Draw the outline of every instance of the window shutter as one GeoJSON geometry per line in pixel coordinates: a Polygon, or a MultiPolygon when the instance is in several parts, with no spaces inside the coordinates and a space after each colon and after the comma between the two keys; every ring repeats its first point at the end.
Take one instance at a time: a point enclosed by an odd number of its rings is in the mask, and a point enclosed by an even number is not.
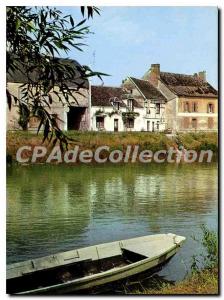
{"type": "Polygon", "coordinates": [[[214,124],[214,119],[211,117],[209,117],[208,120],[208,128],[211,129],[213,128],[214,124]]]}
{"type": "Polygon", "coordinates": [[[188,109],[189,113],[192,112],[192,108],[190,104],[190,102],[188,102],[189,104],[188,105],[188,109]]]}
{"type": "Polygon", "coordinates": [[[184,117],[182,120],[183,128],[185,129],[189,128],[189,118],[188,117],[184,117]]]}

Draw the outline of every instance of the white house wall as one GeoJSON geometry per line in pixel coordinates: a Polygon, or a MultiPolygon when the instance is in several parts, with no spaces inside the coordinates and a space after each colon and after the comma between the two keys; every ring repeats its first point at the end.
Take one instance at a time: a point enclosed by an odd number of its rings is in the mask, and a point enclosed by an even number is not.
{"type": "Polygon", "coordinates": [[[120,108],[119,113],[120,114],[114,114],[110,117],[111,116],[107,115],[113,111],[113,108],[111,106],[106,107],[92,106],[91,109],[91,113],[90,130],[97,131],[102,131],[102,129],[98,129],[96,125],[96,112],[100,110],[105,115],[104,120],[104,131],[114,131],[114,119],[118,119],[118,131],[147,131],[147,121],[150,121],[150,131],[152,131],[152,125],[154,121],[154,125],[155,131],[161,131],[165,130],[165,123],[164,119],[162,124],[161,119],[164,114],[164,109],[161,109],[161,111],[160,115],[153,114],[147,115],[146,112],[146,108],[134,108],[134,112],[138,113],[140,115],[135,117],[134,124],[134,128],[126,128],[122,119],[122,112],[127,112],[127,108],[120,108]],[[157,122],[160,122],[159,126],[159,130],[156,129],[156,126],[157,122]]]}

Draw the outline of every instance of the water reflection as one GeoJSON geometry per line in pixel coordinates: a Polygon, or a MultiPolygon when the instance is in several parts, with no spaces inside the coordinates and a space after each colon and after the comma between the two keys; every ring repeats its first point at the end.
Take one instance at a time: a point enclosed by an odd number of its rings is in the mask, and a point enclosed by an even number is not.
{"type": "Polygon", "coordinates": [[[191,255],[200,250],[197,244],[189,237],[194,233],[199,234],[199,224],[206,223],[216,229],[217,223],[217,164],[199,165],[152,165],[128,165],[80,166],[76,167],[66,166],[45,166],[21,167],[8,169],[7,192],[7,259],[8,263],[58,252],[82,246],[137,236],[163,232],[172,232],[187,236],[187,242],[180,255],[175,257],[162,272],[170,280],[175,280],[184,276],[189,265],[191,255]],[[184,259],[184,264],[180,263],[184,259]]]}

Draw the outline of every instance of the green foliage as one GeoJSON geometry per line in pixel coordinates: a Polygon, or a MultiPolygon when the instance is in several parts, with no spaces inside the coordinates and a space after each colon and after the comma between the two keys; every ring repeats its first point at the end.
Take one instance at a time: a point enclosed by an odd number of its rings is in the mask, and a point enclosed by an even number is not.
{"type": "Polygon", "coordinates": [[[113,110],[113,111],[108,113],[108,116],[111,117],[114,115],[118,114],[118,116],[121,112],[118,110],[113,110]]]}
{"type": "MultiPolygon", "coordinates": [[[[85,7],[81,7],[82,16],[81,20],[74,20],[71,15],[65,15],[58,8],[42,7],[7,6],[7,73],[11,74],[16,70],[21,72],[21,74],[26,80],[22,87],[23,97],[20,99],[10,94],[9,90],[7,90],[7,99],[9,110],[13,101],[17,102],[33,114],[36,115],[36,111],[41,111],[41,123],[44,127],[44,140],[51,140],[53,133],[60,142],[61,146],[66,145],[68,138],[60,129],[57,124],[55,117],[50,114],[52,99],[50,92],[53,92],[64,105],[62,98],[70,105],[70,99],[76,100],[74,92],[78,93],[90,76],[98,76],[101,80],[104,73],[92,71],[88,66],[83,66],[73,63],[68,59],[61,60],[55,56],[67,55],[72,48],[82,52],[85,45],[82,41],[90,32],[89,27],[85,25],[87,18],[93,17],[94,12],[99,14],[99,9],[93,6],[85,7]],[[73,88],[67,83],[73,81],[73,88]],[[56,85],[58,89],[55,89],[56,85]]],[[[21,116],[20,124],[24,129],[26,120],[21,116]]]]}
{"type": "Polygon", "coordinates": [[[23,130],[27,130],[29,120],[30,116],[30,111],[27,106],[22,103],[20,103],[19,106],[19,118],[18,123],[22,128],[23,130]]]}
{"type": "Polygon", "coordinates": [[[176,139],[177,144],[181,144],[183,145],[185,149],[189,149],[198,151],[205,150],[211,150],[214,152],[218,152],[218,134],[215,132],[199,132],[197,133],[179,133],[177,136],[177,141],[176,139]]]}
{"type": "Polygon", "coordinates": [[[218,239],[216,231],[210,230],[203,224],[201,227],[202,233],[202,238],[200,241],[195,238],[194,239],[202,244],[203,248],[204,246],[205,253],[201,253],[201,254],[197,256],[195,254],[192,258],[192,262],[191,267],[192,271],[199,271],[200,269],[201,262],[203,263],[203,267],[206,269],[210,269],[215,268],[218,266],[218,239]]]}
{"type": "Polygon", "coordinates": [[[103,110],[99,109],[95,112],[95,116],[100,116],[105,115],[105,112],[103,110]]]}
{"type": "Polygon", "coordinates": [[[139,113],[137,112],[130,111],[126,112],[122,112],[122,119],[124,123],[127,123],[128,119],[134,119],[139,116],[139,113]]]}

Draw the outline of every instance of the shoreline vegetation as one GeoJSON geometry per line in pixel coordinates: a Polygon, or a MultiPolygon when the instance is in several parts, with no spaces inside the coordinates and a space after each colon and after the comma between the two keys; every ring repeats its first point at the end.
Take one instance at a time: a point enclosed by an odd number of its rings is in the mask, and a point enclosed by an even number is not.
{"type": "Polygon", "coordinates": [[[166,283],[158,284],[156,288],[150,289],[145,289],[142,291],[135,290],[132,294],[171,295],[179,294],[184,295],[219,295],[219,290],[218,253],[218,237],[217,232],[208,228],[208,227],[203,224],[201,225],[202,237],[200,240],[197,239],[193,236],[192,238],[203,246],[203,252],[198,255],[194,255],[191,260],[191,274],[187,275],[185,279],[175,284],[166,283]]]}
{"type": "MultiPolygon", "coordinates": [[[[146,150],[150,150],[154,152],[162,150],[167,150],[172,147],[176,150],[179,146],[183,146],[187,150],[194,150],[199,153],[202,150],[213,150],[213,156],[212,161],[214,161],[218,153],[218,132],[179,133],[174,137],[169,137],[163,133],[137,132],[120,132],[116,133],[106,132],[93,132],[69,131],[68,136],[74,140],[69,143],[68,149],[74,149],[75,145],[79,146],[80,151],[89,149],[93,151],[101,146],[107,146],[110,148],[110,152],[114,150],[120,150],[124,153],[128,145],[134,146],[138,145],[140,151],[146,150]]],[[[7,131],[7,142],[6,146],[7,150],[7,161],[9,164],[16,161],[16,154],[18,149],[23,146],[31,146],[32,150],[36,146],[46,146],[48,150],[48,156],[52,149],[52,142],[50,145],[48,141],[42,143],[43,137],[41,133],[37,136],[36,132],[22,131],[7,131]]],[[[24,151],[23,158],[27,157],[31,154],[27,151],[24,151]]],[[[43,164],[44,160],[40,158],[38,162],[43,164]]]]}
{"type": "MultiPolygon", "coordinates": [[[[152,295],[197,295],[195,294],[202,295],[216,295],[219,293],[218,274],[218,268],[213,268],[211,269],[207,269],[196,272],[194,272],[188,277],[182,281],[175,283],[177,284],[164,283],[160,285],[156,288],[150,289],[137,290],[130,293],[130,294],[141,295],[139,294],[152,295]]],[[[129,294],[129,292],[126,293],[129,294]]]]}

